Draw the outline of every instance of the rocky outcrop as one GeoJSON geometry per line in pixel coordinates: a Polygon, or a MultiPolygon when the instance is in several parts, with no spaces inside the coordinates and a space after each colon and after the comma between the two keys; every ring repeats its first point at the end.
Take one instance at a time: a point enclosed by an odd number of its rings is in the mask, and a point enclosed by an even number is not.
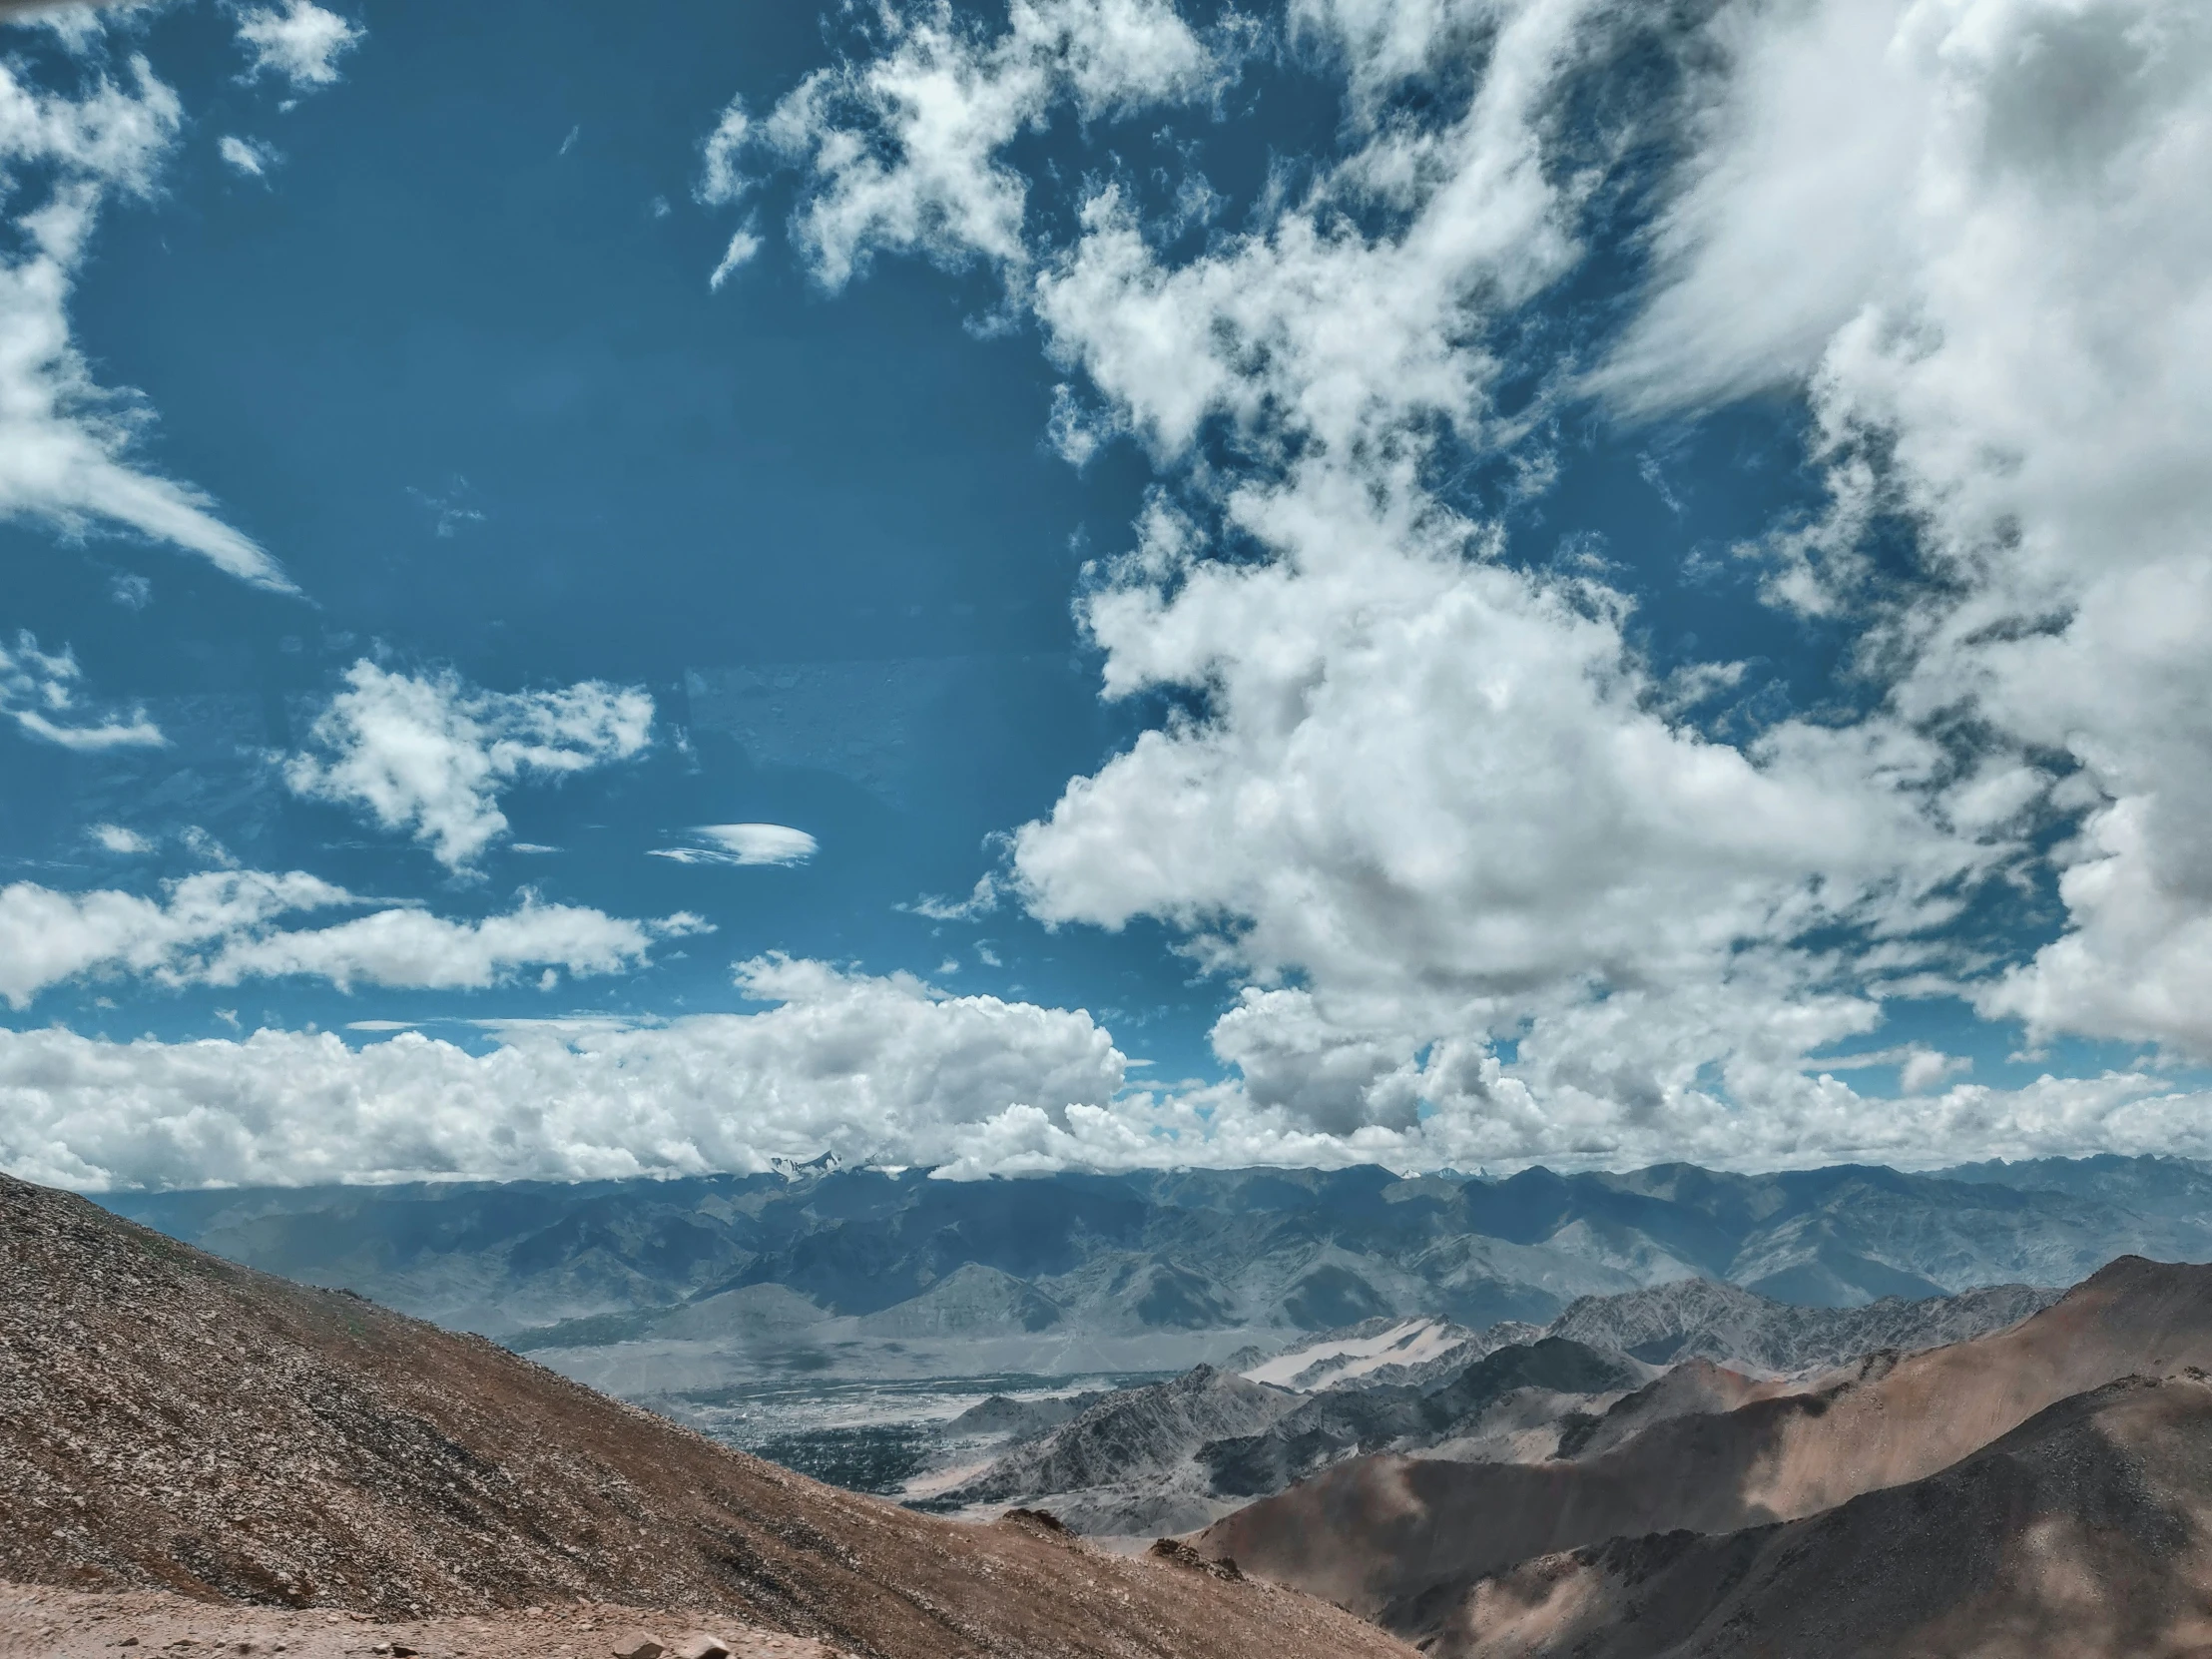
{"type": "Polygon", "coordinates": [[[1479,1430],[1485,1414],[1514,1392],[1531,1391],[1581,1398],[1637,1387],[1649,1378],[1648,1369],[1564,1339],[1550,1338],[1497,1351],[1464,1367],[1449,1382],[1431,1390],[1397,1386],[1331,1389],[1310,1398],[1257,1434],[1211,1442],[1199,1451],[1215,1494],[1251,1497],[1277,1492],[1348,1456],[1389,1449],[1418,1449],[1479,1430]]]}
{"type": "Polygon", "coordinates": [[[1098,1487],[1121,1486],[1172,1476],[1208,1442],[1257,1432],[1300,1404],[1301,1396],[1202,1366],[1167,1382],[1117,1391],[1051,1433],[1009,1451],[982,1477],[947,1495],[952,1501],[970,1503],[1028,1499],[1098,1487]]]}
{"type": "Polygon", "coordinates": [[[1967,1340],[2016,1324],[2057,1300],[2062,1291],[2015,1285],[1970,1290],[1954,1296],[1910,1301],[1894,1298],[1851,1309],[1790,1305],[1729,1284],[1698,1278],[1616,1296],[1580,1298],[1549,1325],[1547,1333],[1664,1366],[1695,1358],[1767,1375],[1792,1375],[1845,1366],[1881,1349],[1914,1352],[1967,1340]]]}

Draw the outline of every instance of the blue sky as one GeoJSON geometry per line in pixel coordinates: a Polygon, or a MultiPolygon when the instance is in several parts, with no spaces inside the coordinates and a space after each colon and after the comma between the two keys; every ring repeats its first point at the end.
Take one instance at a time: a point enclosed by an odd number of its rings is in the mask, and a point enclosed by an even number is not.
{"type": "Polygon", "coordinates": [[[983,8],[197,3],[20,11],[4,26],[7,283],[0,295],[0,1164],[77,1185],[732,1169],[816,1151],[981,1172],[1129,1162],[1752,1163],[2203,1148],[2199,1063],[2212,1039],[2200,633],[2212,586],[2194,439],[2212,284],[2188,171],[2212,97],[2212,40],[2185,7],[2140,0],[1646,8],[1564,0],[1308,0],[1254,13],[1166,0],[1036,0],[983,8]]]}

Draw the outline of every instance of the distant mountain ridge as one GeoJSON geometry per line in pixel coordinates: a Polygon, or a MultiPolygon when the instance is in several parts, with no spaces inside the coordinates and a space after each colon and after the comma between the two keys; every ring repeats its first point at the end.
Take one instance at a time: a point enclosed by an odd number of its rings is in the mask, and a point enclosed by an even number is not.
{"type": "Polygon", "coordinates": [[[1383,1169],[1077,1173],[965,1183],[814,1165],[759,1176],[595,1183],[421,1186],[102,1195],[105,1206],[228,1258],[310,1283],[348,1287],[419,1316],[543,1349],[668,1336],[678,1310],[755,1286],[779,1286],[826,1315],[883,1323],[883,1333],[991,1330],[1112,1338],[1148,1333],[1327,1330],[1377,1318],[1434,1315],[1474,1329],[1509,1320],[1546,1325],[1578,1300],[1704,1278],[1803,1306],[1848,1308],[2000,1284],[2069,1285],[2122,1254],[2212,1261],[2212,1170],[2186,1160],[2098,1158],[1915,1175],[1864,1165],[1746,1177],[1675,1164],[1619,1174],[1401,1178],[1383,1169]]]}

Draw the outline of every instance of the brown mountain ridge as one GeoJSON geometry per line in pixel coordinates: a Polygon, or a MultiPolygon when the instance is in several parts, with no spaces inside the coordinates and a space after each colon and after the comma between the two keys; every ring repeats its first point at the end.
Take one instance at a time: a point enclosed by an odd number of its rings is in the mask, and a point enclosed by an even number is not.
{"type": "Polygon", "coordinates": [[[1036,1524],[959,1525],[820,1485],[585,1388],[482,1340],[445,1333],[341,1293],[315,1292],[227,1263],[110,1215],[83,1200],[0,1176],[0,1485],[11,1505],[0,1535],[0,1578],[81,1590],[173,1590],[208,1602],[348,1608],[404,1619],[592,1601],[703,1610],[887,1659],[977,1654],[1222,1659],[1403,1659],[1406,1650],[1382,1631],[1294,1591],[1147,1560],[1110,1558],[1036,1524]]]}
{"type": "Polygon", "coordinates": [[[1334,1600],[1421,1644],[1470,1629],[1458,1610],[1469,1585],[1523,1561],[1657,1533],[1723,1534],[1818,1514],[1866,1493],[1927,1479],[2061,1401],[2131,1376],[2163,1377],[2212,1364],[2212,1267],[2169,1266],[2123,1257],[2041,1312],[2004,1332],[1902,1359],[1878,1356],[1849,1378],[1805,1392],[1755,1400],[1729,1411],[1661,1419],[1596,1457],[1538,1465],[1480,1465],[1391,1456],[1361,1458],[1225,1518],[1201,1535],[1200,1546],[1268,1577],[1334,1600]]]}
{"type": "Polygon", "coordinates": [[[1430,1652],[1440,1659],[1742,1659],[1775,1654],[1797,1659],[2080,1659],[2094,1655],[2173,1659],[2212,1653],[2212,1379],[2193,1371],[2164,1381],[2133,1377],[2063,1400],[1953,1466],[1919,1481],[1870,1493],[1806,1519],[1713,1536],[1682,1532],[1628,1539],[1530,1561],[1444,1595],[1450,1609],[1430,1652]]]}

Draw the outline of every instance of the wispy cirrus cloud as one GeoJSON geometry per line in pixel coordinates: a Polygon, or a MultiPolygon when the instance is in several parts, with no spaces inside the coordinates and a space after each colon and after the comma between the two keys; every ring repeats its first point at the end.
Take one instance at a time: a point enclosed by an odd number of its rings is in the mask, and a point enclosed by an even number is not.
{"type": "Polygon", "coordinates": [[[33,634],[19,633],[13,650],[0,645],[0,712],[30,736],[62,747],[82,751],[162,746],[167,739],[140,708],[122,716],[111,714],[88,718],[78,702],[83,674],[71,651],[44,653],[33,634]]]}
{"type": "Polygon", "coordinates": [[[67,304],[105,203],[113,196],[147,197],[184,124],[176,92],[156,77],[144,57],[132,57],[127,81],[87,68],[75,93],[40,90],[12,65],[0,65],[0,195],[17,234],[18,250],[0,261],[0,515],[38,518],[72,535],[119,527],[193,552],[249,584],[287,593],[292,587],[271,555],[220,516],[207,494],[135,461],[132,448],[150,415],[131,393],[101,386],[71,335],[67,304]]]}

